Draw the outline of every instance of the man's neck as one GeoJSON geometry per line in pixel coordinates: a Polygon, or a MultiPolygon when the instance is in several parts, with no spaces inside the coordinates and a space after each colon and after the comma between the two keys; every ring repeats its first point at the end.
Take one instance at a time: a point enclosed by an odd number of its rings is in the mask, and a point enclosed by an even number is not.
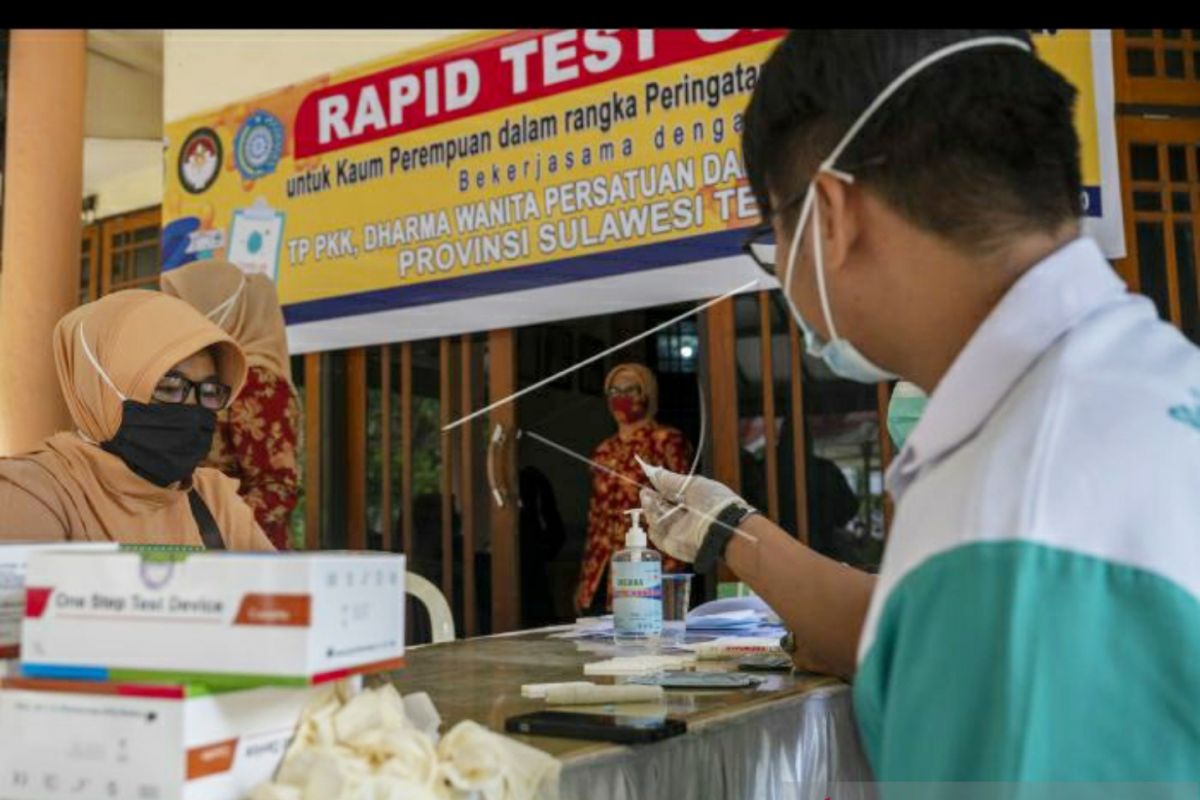
{"type": "Polygon", "coordinates": [[[1010,289],[1024,274],[1053,253],[1079,236],[1078,228],[1072,225],[1055,234],[1038,234],[1025,237],[991,257],[981,258],[949,252],[931,262],[929,269],[935,279],[924,283],[930,287],[929,305],[918,303],[910,312],[922,318],[912,322],[913,335],[905,348],[908,365],[901,365],[901,373],[929,394],[934,390],[978,328],[1010,289]]]}

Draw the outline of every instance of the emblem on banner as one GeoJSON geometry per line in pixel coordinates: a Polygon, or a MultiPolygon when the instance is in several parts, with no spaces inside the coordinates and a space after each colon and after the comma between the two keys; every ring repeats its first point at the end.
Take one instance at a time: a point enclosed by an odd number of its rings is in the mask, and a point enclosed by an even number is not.
{"type": "Polygon", "coordinates": [[[259,197],[249,208],[235,210],[227,239],[227,259],[248,274],[262,274],[276,282],[278,278],[277,272],[285,215],[271,207],[264,198],[259,197]]]}
{"type": "Polygon", "coordinates": [[[214,251],[225,246],[225,232],[220,229],[200,229],[190,233],[185,251],[189,255],[198,255],[203,258],[211,258],[214,251]]]}
{"type": "Polygon", "coordinates": [[[234,143],[234,159],[238,170],[244,179],[251,180],[262,178],[273,173],[282,155],[285,134],[283,125],[276,117],[264,111],[259,110],[251,114],[244,122],[237,132],[234,143]]]}
{"type": "Polygon", "coordinates": [[[178,156],[177,169],[179,180],[186,191],[193,194],[203,193],[214,183],[219,173],[222,162],[223,152],[219,137],[211,128],[203,127],[195,130],[185,139],[178,156]]]}

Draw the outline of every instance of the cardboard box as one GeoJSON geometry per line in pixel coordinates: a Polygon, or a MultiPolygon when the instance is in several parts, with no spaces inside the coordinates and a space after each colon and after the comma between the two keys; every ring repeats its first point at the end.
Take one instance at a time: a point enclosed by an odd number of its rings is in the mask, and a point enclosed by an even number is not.
{"type": "Polygon", "coordinates": [[[20,630],[25,611],[26,585],[26,575],[28,560],[32,553],[52,549],[70,549],[77,548],[81,551],[115,551],[118,546],[114,543],[85,543],[75,544],[64,542],[51,543],[16,543],[0,545],[0,659],[12,659],[19,655],[20,630]]]}
{"type": "Polygon", "coordinates": [[[378,553],[209,553],[143,554],[120,552],[83,555],[58,550],[32,554],[27,577],[28,600],[22,634],[22,673],[25,677],[107,681],[159,681],[202,684],[222,688],[323,683],[352,674],[396,669],[404,663],[404,556],[378,553]]]}
{"type": "Polygon", "coordinates": [[[322,689],[271,687],[209,695],[197,687],[8,679],[0,686],[0,797],[13,800],[241,800],[258,784],[270,780],[282,759],[306,704],[322,689]]]}

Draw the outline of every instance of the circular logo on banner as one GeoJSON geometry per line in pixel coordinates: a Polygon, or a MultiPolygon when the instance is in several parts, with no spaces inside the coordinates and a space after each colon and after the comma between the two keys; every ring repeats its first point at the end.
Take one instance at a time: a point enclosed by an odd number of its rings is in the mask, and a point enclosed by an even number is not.
{"type": "Polygon", "coordinates": [[[284,140],[284,127],[275,116],[260,110],[250,115],[238,130],[234,142],[236,166],[243,178],[248,180],[261,178],[273,173],[282,155],[284,140]]]}
{"type": "Polygon", "coordinates": [[[185,139],[179,153],[177,167],[178,178],[186,191],[193,194],[199,194],[205,191],[215,182],[221,167],[223,154],[221,142],[215,131],[210,128],[203,127],[195,130],[185,139]]]}

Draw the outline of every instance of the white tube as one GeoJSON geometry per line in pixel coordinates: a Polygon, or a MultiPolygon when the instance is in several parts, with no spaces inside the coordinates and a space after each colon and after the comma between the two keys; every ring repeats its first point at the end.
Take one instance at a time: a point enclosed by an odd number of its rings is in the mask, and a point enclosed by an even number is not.
{"type": "Polygon", "coordinates": [[[522,685],[521,690],[522,697],[529,699],[545,699],[546,695],[548,689],[558,687],[590,687],[598,685],[589,681],[584,682],[571,682],[528,684],[522,685]]]}

